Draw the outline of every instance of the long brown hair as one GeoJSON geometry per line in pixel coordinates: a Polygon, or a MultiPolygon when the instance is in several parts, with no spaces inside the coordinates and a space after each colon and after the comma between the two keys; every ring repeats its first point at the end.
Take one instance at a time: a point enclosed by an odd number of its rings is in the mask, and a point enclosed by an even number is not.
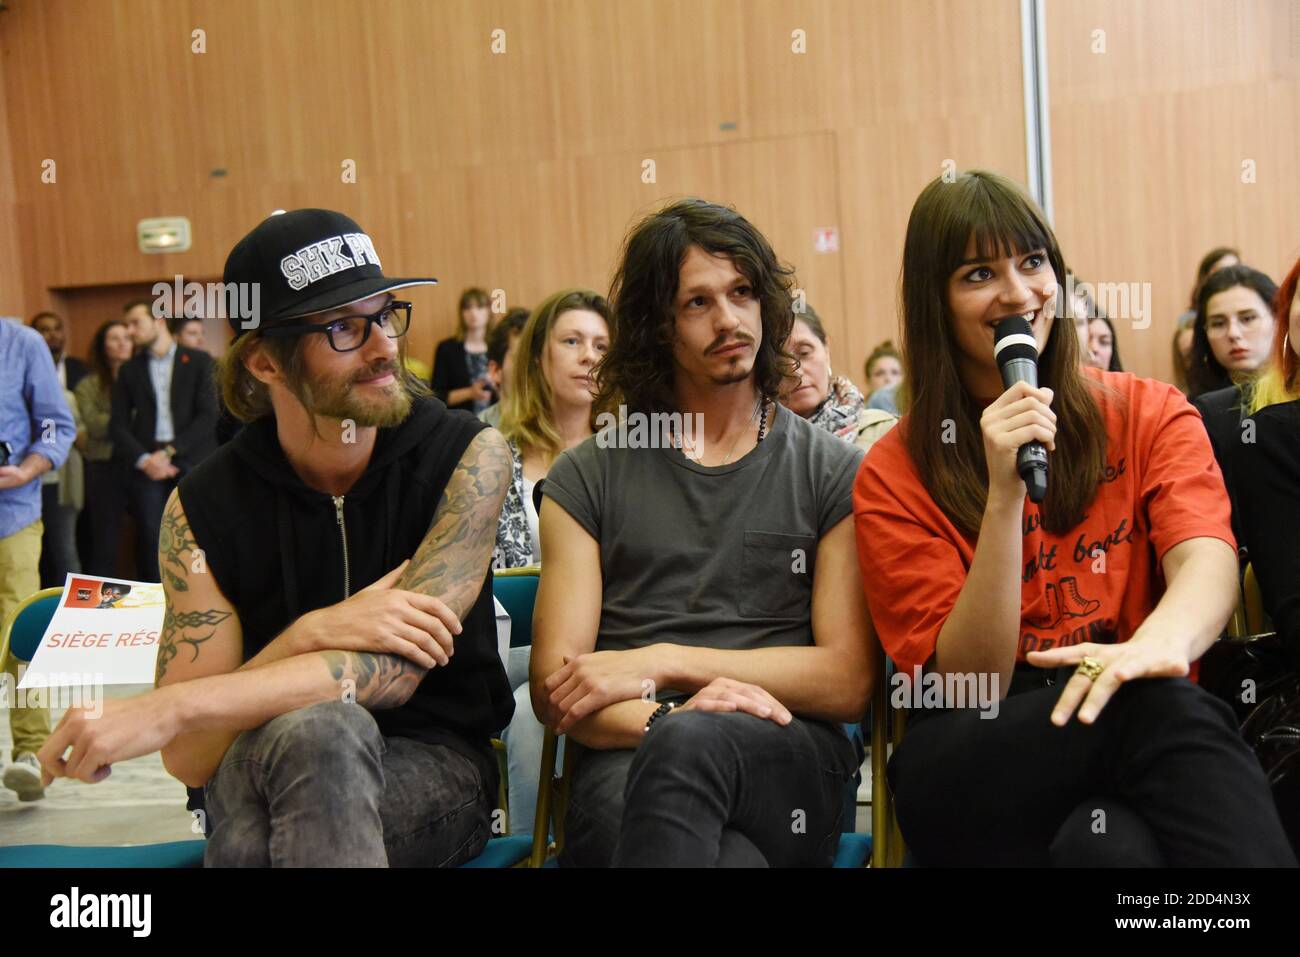
{"type": "Polygon", "coordinates": [[[1040,248],[1045,250],[1058,284],[1056,317],[1039,361],[1039,383],[1054,390],[1053,408],[1057,414],[1056,451],[1049,454],[1050,482],[1042,511],[1044,528],[1058,534],[1078,525],[1105,472],[1107,440],[1101,411],[1089,381],[1080,373],[1077,335],[1071,323],[1063,320],[1066,270],[1062,253],[1044,215],[1025,192],[1011,180],[987,171],[971,170],[949,183],[938,177],[922,191],[911,212],[906,235],[901,280],[902,335],[908,412],[901,435],[924,486],[948,518],[967,535],[978,535],[988,495],[987,467],[980,424],[982,407],[966,390],[958,369],[959,348],[946,295],[951,274],[964,262],[968,243],[973,239],[979,258],[1023,255],[1040,248]]]}
{"type": "Polygon", "coordinates": [[[595,402],[603,408],[612,408],[625,401],[628,410],[644,413],[675,412],[673,390],[675,369],[672,351],[676,326],[674,302],[678,289],[681,264],[693,245],[712,255],[727,257],[749,282],[760,305],[762,333],[752,369],[759,394],[774,398],[780,394],[783,379],[794,374],[795,358],[783,350],[793,326],[793,269],[779,261],[763,235],[734,209],[693,197],[674,203],[642,220],[629,234],[608,296],[613,309],[610,350],[595,369],[600,391],[595,402]]]}
{"type": "Polygon", "coordinates": [[[107,355],[106,339],[108,333],[113,327],[120,326],[125,329],[127,325],[122,319],[109,319],[102,323],[97,329],[94,335],[89,355],[89,366],[103,394],[107,395],[112,393],[114,377],[112,368],[107,355]]]}

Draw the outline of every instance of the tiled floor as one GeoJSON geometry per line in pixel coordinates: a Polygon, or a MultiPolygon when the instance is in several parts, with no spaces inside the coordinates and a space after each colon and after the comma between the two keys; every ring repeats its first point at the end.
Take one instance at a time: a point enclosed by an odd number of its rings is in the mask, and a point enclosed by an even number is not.
{"type": "MultiPolygon", "coordinates": [[[[136,844],[189,839],[197,836],[191,829],[191,818],[185,807],[186,789],[165,771],[158,753],[116,764],[110,776],[96,785],[60,779],[46,789],[45,799],[22,804],[14,793],[0,786],[0,844],[80,844],[91,845],[136,844]]],[[[0,710],[0,753],[6,766],[10,757],[11,739],[7,710],[0,710]]],[[[128,697],[147,689],[141,687],[121,686],[108,689],[108,697],[128,697]]],[[[63,709],[54,709],[51,726],[56,726],[63,709]]]]}

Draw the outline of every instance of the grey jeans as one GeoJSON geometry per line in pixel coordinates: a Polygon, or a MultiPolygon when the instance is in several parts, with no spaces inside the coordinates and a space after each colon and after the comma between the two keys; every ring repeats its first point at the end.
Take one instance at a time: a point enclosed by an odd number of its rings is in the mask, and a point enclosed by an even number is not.
{"type": "Polygon", "coordinates": [[[205,853],[205,867],[454,866],[479,855],[489,838],[496,782],[485,782],[473,761],[448,746],[381,734],[373,716],[363,706],[339,701],[321,703],[287,713],[236,737],[204,792],[210,834],[205,853]]]}

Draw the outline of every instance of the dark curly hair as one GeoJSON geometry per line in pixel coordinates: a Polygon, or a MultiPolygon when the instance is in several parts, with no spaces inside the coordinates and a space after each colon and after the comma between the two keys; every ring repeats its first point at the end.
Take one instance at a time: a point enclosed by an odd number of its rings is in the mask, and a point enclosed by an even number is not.
{"type": "Polygon", "coordinates": [[[675,202],[642,220],[629,234],[608,296],[613,312],[610,349],[593,373],[600,384],[596,404],[609,409],[624,402],[629,410],[644,413],[673,412],[674,359],[672,353],[676,323],[674,303],[678,290],[680,267],[693,245],[710,254],[727,257],[749,282],[760,305],[762,330],[753,368],[756,386],[762,396],[779,396],[783,378],[794,375],[795,359],[783,349],[793,327],[793,269],[779,261],[764,236],[734,209],[693,197],[675,202]]]}

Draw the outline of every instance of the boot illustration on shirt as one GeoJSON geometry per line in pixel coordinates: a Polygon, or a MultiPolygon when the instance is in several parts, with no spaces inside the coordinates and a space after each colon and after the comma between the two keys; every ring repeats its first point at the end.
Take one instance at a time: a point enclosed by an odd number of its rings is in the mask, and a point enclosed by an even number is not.
{"type": "Polygon", "coordinates": [[[1100,607],[1100,600],[1086,599],[1080,594],[1076,576],[1067,576],[1058,582],[1047,583],[1045,593],[1047,608],[1045,615],[1029,620],[1029,624],[1036,629],[1045,630],[1054,628],[1067,618],[1089,616],[1100,607]]]}

